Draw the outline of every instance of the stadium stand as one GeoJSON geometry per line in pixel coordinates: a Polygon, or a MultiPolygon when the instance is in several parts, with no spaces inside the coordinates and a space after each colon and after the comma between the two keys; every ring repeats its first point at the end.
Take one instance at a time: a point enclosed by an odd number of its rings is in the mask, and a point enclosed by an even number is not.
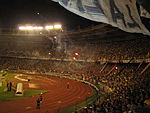
{"type": "MultiPolygon", "coordinates": [[[[0,47],[0,69],[7,71],[20,71],[37,72],[42,74],[51,72],[60,73],[64,76],[68,76],[73,78],[77,78],[82,80],[87,81],[99,87],[99,100],[91,105],[87,105],[86,107],[81,109],[75,112],[82,113],[89,113],[93,112],[104,113],[148,113],[150,108],[146,101],[149,101],[150,97],[150,84],[149,80],[150,70],[149,71],[150,46],[149,48],[150,41],[149,37],[144,36],[140,35],[135,35],[127,34],[119,37],[113,38],[104,38],[94,34],[83,36],[88,33],[83,34],[84,30],[74,34],[72,33],[70,38],[65,35],[59,35],[56,39],[53,37],[18,37],[14,38],[6,37],[0,39],[1,42],[0,47]],[[77,57],[73,54],[78,51],[79,55],[77,57]],[[123,63],[124,60],[127,60],[127,62],[123,63]],[[120,39],[118,38],[123,37],[120,39]]],[[[87,32],[90,34],[90,30],[87,32]]],[[[115,35],[111,37],[118,36],[115,35]]],[[[110,36],[110,34],[107,35],[110,36]]]]}

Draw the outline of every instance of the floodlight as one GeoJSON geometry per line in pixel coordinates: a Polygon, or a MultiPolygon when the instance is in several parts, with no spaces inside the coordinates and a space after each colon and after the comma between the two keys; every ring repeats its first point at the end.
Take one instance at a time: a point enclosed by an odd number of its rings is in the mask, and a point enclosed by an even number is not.
{"type": "Polygon", "coordinates": [[[42,26],[38,26],[39,31],[40,30],[44,28],[42,26]]]}
{"type": "Polygon", "coordinates": [[[45,26],[46,31],[47,30],[55,28],[51,25],[52,26],[45,26]]]}
{"type": "Polygon", "coordinates": [[[39,28],[36,26],[34,26],[33,29],[36,30],[39,28]]]}
{"type": "Polygon", "coordinates": [[[26,26],[25,29],[28,30],[33,30],[33,27],[31,26],[26,26]]]}
{"type": "Polygon", "coordinates": [[[53,26],[55,27],[53,28],[57,29],[61,29],[63,27],[59,24],[53,26]]]}
{"type": "Polygon", "coordinates": [[[19,26],[19,30],[25,30],[25,27],[23,26],[19,26]]]}

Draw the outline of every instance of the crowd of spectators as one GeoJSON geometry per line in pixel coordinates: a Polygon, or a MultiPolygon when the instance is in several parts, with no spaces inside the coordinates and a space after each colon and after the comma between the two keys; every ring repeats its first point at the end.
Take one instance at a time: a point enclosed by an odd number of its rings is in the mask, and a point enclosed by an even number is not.
{"type": "Polygon", "coordinates": [[[99,63],[101,62],[96,62],[96,58],[97,59],[118,60],[135,58],[133,59],[146,59],[150,58],[150,38],[139,38],[123,41],[117,41],[97,40],[88,42],[82,41],[73,41],[71,40],[63,42],[62,40],[57,40],[58,37],[46,37],[42,38],[38,37],[29,37],[28,38],[24,38],[20,39],[16,37],[14,41],[12,38],[8,38],[9,40],[4,39],[0,39],[1,43],[0,48],[0,70],[16,70],[14,71],[24,70],[29,72],[48,73],[54,72],[61,73],[65,76],[76,77],[82,80],[90,82],[94,84],[100,88],[99,94],[103,92],[107,95],[104,99],[101,99],[97,102],[91,105],[87,105],[85,109],[82,109],[76,112],[87,113],[87,112],[102,113],[149,113],[150,107],[146,101],[150,101],[150,68],[146,69],[141,75],[141,73],[148,64],[143,62],[140,66],[137,64],[130,63],[122,64],[115,64],[107,62],[104,64],[99,63]],[[94,59],[95,62],[78,62],[75,60],[70,61],[38,59],[39,57],[50,58],[58,58],[62,59],[76,57],[76,59],[94,59]],[[101,83],[105,86],[109,87],[110,92],[107,92],[106,87],[101,87],[101,83]],[[78,51],[79,55],[77,57],[73,54],[78,51]],[[32,59],[31,57],[35,57],[37,59],[32,59]],[[10,56],[18,56],[14,58],[10,56]],[[25,58],[19,58],[23,56],[25,58]]]}
{"type": "MultiPolygon", "coordinates": [[[[150,78],[149,73],[150,75],[150,71],[149,69],[145,71],[141,76],[140,73],[144,68],[147,64],[143,64],[139,67],[141,68],[137,70],[138,65],[132,64],[116,64],[118,65],[113,64],[108,64],[107,67],[98,75],[91,78],[95,79],[98,82],[104,83],[105,85],[110,87],[112,90],[112,92],[106,97],[105,98],[103,102],[100,102],[93,105],[89,106],[85,109],[81,109],[81,113],[87,112],[87,111],[91,112],[104,113],[149,113],[150,107],[150,105],[145,102],[150,100],[150,81],[149,83],[150,78]],[[113,66],[114,65],[117,67],[109,74],[108,73],[113,66]]],[[[104,89],[101,89],[101,91],[104,91],[104,89]]]]}
{"type": "Polygon", "coordinates": [[[138,59],[149,58],[150,56],[150,49],[149,45],[150,43],[150,39],[146,38],[139,38],[135,39],[123,41],[105,42],[101,40],[99,41],[89,42],[81,44],[81,42],[78,42],[74,44],[70,45],[69,49],[67,50],[71,52],[72,50],[77,51],[81,54],[80,55],[79,57],[85,59],[85,58],[92,59],[99,59],[116,60],[128,59],[135,58],[140,58],[138,59]]]}
{"type": "Polygon", "coordinates": [[[31,57],[35,57],[56,58],[73,58],[76,51],[80,54],[76,57],[79,59],[95,59],[104,60],[102,59],[111,60],[119,60],[135,58],[140,59],[146,58],[150,58],[150,48],[149,43],[150,45],[150,40],[149,38],[139,37],[139,38],[122,41],[113,41],[99,39],[95,40],[91,40],[89,41],[85,39],[80,41],[80,40],[66,39],[60,37],[62,36],[59,36],[55,37],[24,37],[8,38],[8,36],[5,40],[5,38],[0,39],[1,44],[0,45],[0,55],[7,56],[16,56],[31,57]]]}
{"type": "Polygon", "coordinates": [[[46,73],[50,72],[63,73],[64,75],[65,76],[76,77],[80,79],[88,81],[96,85],[100,85],[100,83],[101,83],[110,88],[112,92],[107,92],[104,88],[100,87],[100,91],[99,93],[103,92],[107,95],[103,101],[102,102],[101,97],[98,98],[100,98],[99,102],[97,102],[91,105],[87,105],[87,107],[76,112],[83,113],[91,112],[110,113],[129,113],[127,112],[134,113],[148,113],[150,109],[148,105],[144,102],[147,100],[148,102],[150,98],[150,81],[149,83],[150,78],[149,73],[150,75],[150,71],[148,68],[141,76],[140,74],[143,69],[149,64],[145,63],[142,63],[138,69],[139,64],[127,63],[129,64],[115,64],[109,63],[105,64],[101,64],[97,62],[93,63],[81,62],[69,62],[44,60],[40,60],[12,58],[6,58],[2,57],[0,61],[0,66],[1,70],[26,70],[30,72],[46,73]]]}
{"type": "Polygon", "coordinates": [[[0,40],[0,55],[3,56],[14,56],[31,57],[45,57],[49,56],[49,52],[54,52],[50,49],[56,45],[52,44],[52,41],[50,40],[46,37],[36,37],[32,36],[34,37],[1,37],[0,40]]]}

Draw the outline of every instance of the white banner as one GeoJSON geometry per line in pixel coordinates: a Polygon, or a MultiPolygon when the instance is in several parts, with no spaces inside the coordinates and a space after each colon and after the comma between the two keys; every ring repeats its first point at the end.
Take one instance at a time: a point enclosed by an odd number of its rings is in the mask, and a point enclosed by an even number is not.
{"type": "Polygon", "coordinates": [[[56,1],[64,7],[70,11],[76,14],[86,18],[94,21],[106,23],[119,28],[125,31],[129,32],[144,33],[142,34],[150,35],[150,32],[145,27],[142,23],[136,6],[136,0],[120,0],[122,1],[116,0],[53,0],[56,1]]]}
{"type": "Polygon", "coordinates": [[[140,7],[140,16],[147,18],[150,18],[150,13],[147,11],[141,6],[140,7]]]}

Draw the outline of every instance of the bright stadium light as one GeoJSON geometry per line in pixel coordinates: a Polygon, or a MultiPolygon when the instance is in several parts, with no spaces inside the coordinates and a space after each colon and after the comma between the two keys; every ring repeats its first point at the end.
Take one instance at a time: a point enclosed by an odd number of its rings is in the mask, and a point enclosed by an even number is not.
{"type": "Polygon", "coordinates": [[[58,29],[62,29],[62,25],[58,24],[54,25],[55,26],[51,25],[47,25],[43,27],[44,26],[33,26],[31,25],[19,26],[19,30],[27,30],[25,31],[31,30],[29,31],[34,30],[44,30],[42,29],[47,30],[58,29]]]}
{"type": "Polygon", "coordinates": [[[47,30],[55,28],[51,25],[52,26],[45,26],[46,31],[47,30]]]}
{"type": "Polygon", "coordinates": [[[19,26],[19,30],[42,30],[44,28],[41,26],[19,26]]]}
{"type": "Polygon", "coordinates": [[[31,26],[26,26],[26,30],[33,30],[33,27],[31,26]]]}
{"type": "Polygon", "coordinates": [[[39,27],[35,26],[34,25],[33,30],[37,30],[38,28],[39,27]]]}
{"type": "Polygon", "coordinates": [[[23,26],[19,26],[19,30],[24,30],[27,29],[23,26]]]}
{"type": "Polygon", "coordinates": [[[63,27],[59,24],[53,26],[55,27],[53,28],[57,29],[61,29],[63,27]]]}
{"type": "Polygon", "coordinates": [[[41,30],[44,28],[42,26],[38,26],[38,29],[41,30]]]}

